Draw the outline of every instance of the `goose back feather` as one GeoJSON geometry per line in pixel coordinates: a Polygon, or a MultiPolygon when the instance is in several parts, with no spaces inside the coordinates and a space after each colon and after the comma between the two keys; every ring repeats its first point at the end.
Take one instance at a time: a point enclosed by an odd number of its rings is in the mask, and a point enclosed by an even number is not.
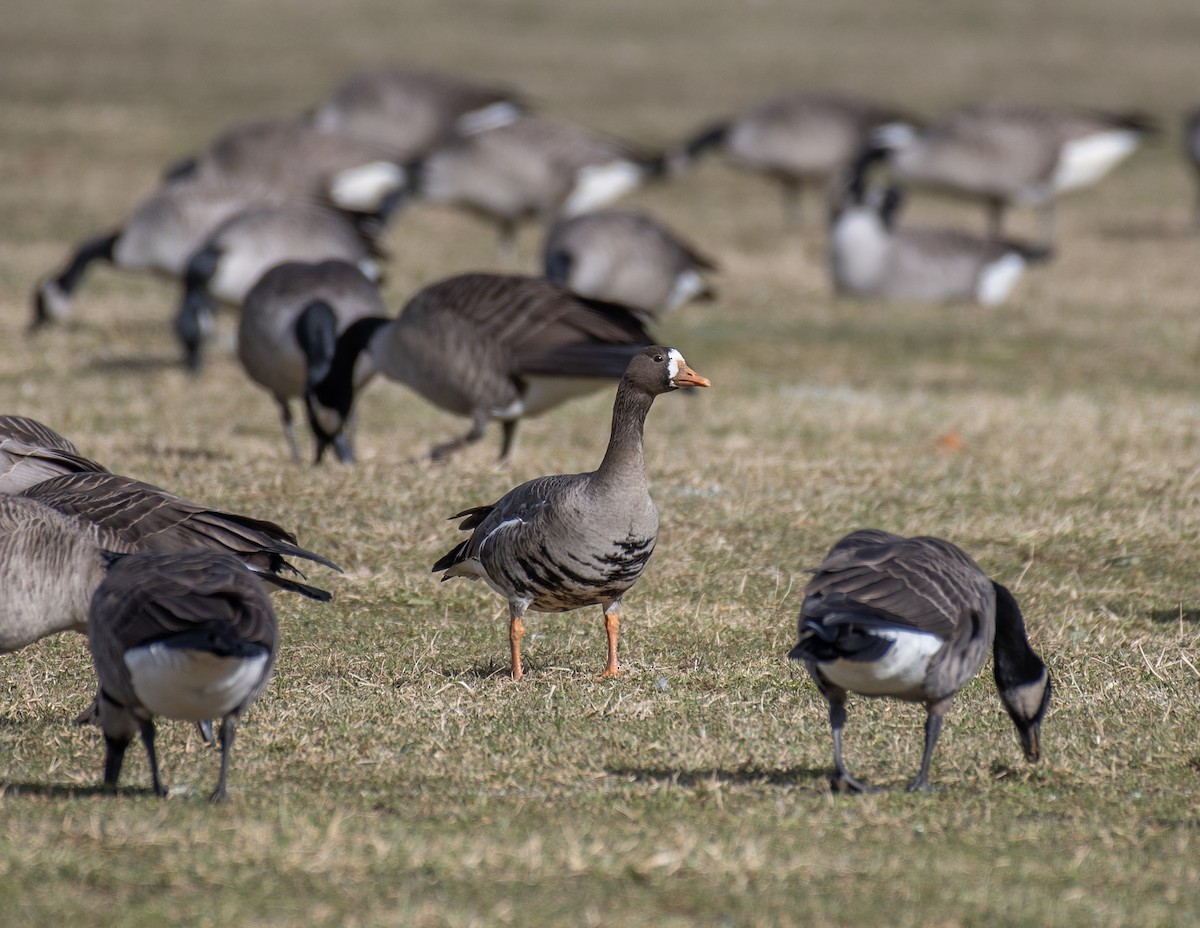
{"type": "Polygon", "coordinates": [[[86,472],[102,472],[106,470],[102,465],[81,455],[73,443],[37,420],[15,415],[0,415],[0,494],[13,494],[42,481],[65,473],[86,472]]]}

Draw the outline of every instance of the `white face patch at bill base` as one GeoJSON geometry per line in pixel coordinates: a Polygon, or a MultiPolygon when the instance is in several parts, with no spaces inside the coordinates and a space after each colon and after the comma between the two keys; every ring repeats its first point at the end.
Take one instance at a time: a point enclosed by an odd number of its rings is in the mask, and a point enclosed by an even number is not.
{"type": "Polygon", "coordinates": [[[222,657],[208,651],[174,648],[161,641],[128,650],[124,657],[134,691],[140,703],[154,715],[188,721],[198,721],[222,717],[247,701],[261,683],[269,659],[266,652],[247,657],[222,657]]]}
{"type": "Polygon", "coordinates": [[[342,209],[370,213],[378,209],[388,195],[404,187],[407,181],[407,175],[403,167],[392,162],[378,161],[345,170],[335,175],[329,187],[330,198],[342,209]]]}
{"type": "Polygon", "coordinates": [[[686,366],[686,362],[681,354],[677,349],[668,349],[668,379],[674,386],[674,381],[680,371],[680,366],[686,366]]]}
{"type": "Polygon", "coordinates": [[[873,629],[870,634],[892,641],[892,645],[882,657],[871,661],[854,661],[841,659],[818,664],[821,675],[840,688],[864,695],[888,696],[919,698],[933,658],[941,651],[945,644],[941,638],[929,633],[898,629],[873,629]]]}
{"type": "Polygon", "coordinates": [[[977,299],[983,306],[994,306],[1004,301],[1025,270],[1026,260],[1016,253],[1010,253],[987,265],[981,273],[976,290],[977,299]]]}
{"type": "Polygon", "coordinates": [[[563,216],[570,217],[599,208],[618,198],[636,187],[642,181],[643,170],[633,162],[621,160],[599,165],[587,165],[576,174],[576,184],[561,210],[563,216]]]}
{"type": "Polygon", "coordinates": [[[1062,148],[1052,183],[1054,190],[1061,192],[1095,183],[1132,152],[1140,143],[1140,135],[1132,130],[1120,129],[1095,133],[1066,143],[1062,148]]]}

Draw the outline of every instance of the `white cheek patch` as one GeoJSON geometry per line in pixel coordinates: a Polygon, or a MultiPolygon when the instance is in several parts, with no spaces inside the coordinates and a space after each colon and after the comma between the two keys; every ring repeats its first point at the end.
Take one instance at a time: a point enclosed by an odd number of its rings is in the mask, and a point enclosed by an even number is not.
{"type": "Polygon", "coordinates": [[[675,378],[678,374],[681,366],[686,364],[682,355],[675,349],[668,349],[668,379],[673,382],[675,378]]]}

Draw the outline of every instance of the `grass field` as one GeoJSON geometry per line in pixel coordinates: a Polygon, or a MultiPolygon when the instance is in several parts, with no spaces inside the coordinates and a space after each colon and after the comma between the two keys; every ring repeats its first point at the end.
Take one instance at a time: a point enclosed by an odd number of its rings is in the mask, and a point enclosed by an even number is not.
{"type": "MultiPolygon", "coordinates": [[[[218,758],[182,723],[159,728],[167,802],[152,797],[143,752],[131,749],[120,797],[101,795],[102,737],[69,724],[93,685],[84,640],[59,636],[0,660],[0,919],[6,925],[1047,925],[1182,925],[1200,918],[1200,372],[1200,239],[1189,233],[1192,186],[1178,154],[1178,116],[1197,102],[1194,0],[960,4],[842,2],[350,2],[62,0],[7,9],[0,42],[0,409],[39,417],[113,469],[226,508],[276,519],[347,570],[312,578],[336,592],[329,607],[277,596],[283,639],[276,680],[240,728],[225,807],[207,806],[218,758]],[[1168,130],[1101,185],[1066,201],[1060,212],[1061,254],[997,310],[835,301],[824,270],[822,229],[784,235],[774,190],[715,161],[679,183],[634,196],[721,260],[720,301],[679,311],[660,333],[714,383],[701,397],[662,397],[647,425],[647,461],[663,524],[657,556],[625,603],[620,679],[596,681],[605,654],[600,610],[530,619],[525,681],[508,681],[504,604],[479,584],[438,584],[428,566],[456,540],[447,516],[535,475],[593,468],[605,442],[612,395],[599,395],[524,424],[513,463],[495,466],[496,436],[440,468],[421,460],[428,446],[466,428],[393,384],[375,384],[362,407],[357,468],[290,466],[272,402],[245,379],[226,343],[199,380],[180,371],[169,329],[174,286],[101,269],[83,285],[71,325],[26,339],[29,292],[78,239],[116,224],[170,162],[234,119],[301,110],[354,68],[385,59],[432,64],[521,87],[546,110],[654,145],[792,84],[829,86],[881,96],[933,115],[969,99],[1029,100],[1146,109],[1168,130]],[[830,747],[823,700],[786,659],[806,572],[844,531],[865,526],[951,537],[1018,595],[1056,684],[1039,766],[1027,766],[986,671],[957,697],[933,763],[934,794],[903,793],[921,757],[921,709],[854,699],[845,741],[850,769],[889,791],[854,798],[829,795],[830,747]]],[[[417,205],[391,230],[388,304],[449,273],[495,266],[493,232],[469,217],[417,205]]],[[[915,197],[910,216],[983,228],[980,211],[915,197]]],[[[533,269],[539,234],[521,237],[521,266],[533,269]]]]}

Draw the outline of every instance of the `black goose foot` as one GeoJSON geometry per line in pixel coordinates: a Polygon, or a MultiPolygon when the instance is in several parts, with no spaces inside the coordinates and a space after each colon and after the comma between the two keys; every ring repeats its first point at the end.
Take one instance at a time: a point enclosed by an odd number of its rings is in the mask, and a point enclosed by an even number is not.
{"type": "Polygon", "coordinates": [[[843,772],[841,773],[835,773],[831,778],[830,783],[831,789],[834,793],[841,794],[860,794],[874,792],[876,791],[847,774],[843,772]]]}

